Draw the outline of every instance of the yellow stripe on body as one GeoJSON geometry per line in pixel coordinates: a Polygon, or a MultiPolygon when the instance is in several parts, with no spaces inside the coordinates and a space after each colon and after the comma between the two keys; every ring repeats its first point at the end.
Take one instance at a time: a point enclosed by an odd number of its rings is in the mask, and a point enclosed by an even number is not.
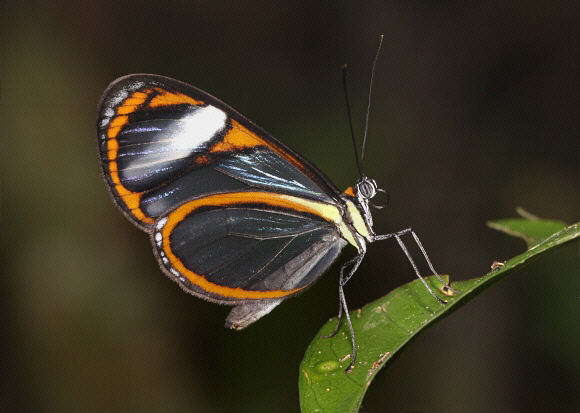
{"type": "Polygon", "coordinates": [[[346,200],[347,209],[353,222],[353,225],[358,234],[359,234],[365,238],[370,241],[370,234],[367,226],[366,221],[359,210],[352,201],[346,200]]]}

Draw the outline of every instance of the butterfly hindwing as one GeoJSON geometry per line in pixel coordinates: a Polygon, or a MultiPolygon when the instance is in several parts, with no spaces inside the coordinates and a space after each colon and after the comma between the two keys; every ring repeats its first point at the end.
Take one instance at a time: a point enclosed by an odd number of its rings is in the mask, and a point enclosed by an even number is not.
{"type": "Polygon", "coordinates": [[[346,243],[340,236],[334,223],[318,211],[315,207],[332,208],[313,201],[310,205],[298,204],[299,198],[260,192],[241,192],[213,195],[188,202],[173,211],[159,221],[152,236],[156,252],[163,269],[186,289],[207,299],[234,304],[249,300],[259,300],[285,297],[295,294],[315,281],[336,258],[346,243]]]}

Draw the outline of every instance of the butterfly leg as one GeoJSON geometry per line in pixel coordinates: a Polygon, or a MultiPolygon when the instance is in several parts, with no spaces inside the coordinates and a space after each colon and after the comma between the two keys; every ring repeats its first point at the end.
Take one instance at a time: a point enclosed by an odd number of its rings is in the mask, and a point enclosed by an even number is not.
{"type": "Polygon", "coordinates": [[[338,332],[342,316],[344,313],[351,335],[351,343],[352,347],[351,362],[346,370],[347,373],[351,372],[356,359],[356,344],[355,335],[347,305],[343,288],[348,281],[358,269],[365,255],[364,245],[361,251],[357,256],[343,264],[340,271],[339,284],[339,310],[337,323],[333,332],[321,338],[329,338],[334,336],[338,332]],[[345,278],[344,275],[346,268],[352,265],[352,267],[345,278]]]}
{"type": "Polygon", "coordinates": [[[349,374],[351,372],[356,360],[357,351],[356,344],[355,335],[348,309],[343,289],[344,286],[357,270],[365,254],[364,249],[354,260],[354,264],[346,278],[342,278],[342,270],[341,273],[341,278],[339,284],[339,296],[350,331],[351,335],[352,352],[351,357],[351,362],[345,371],[349,374]]]}
{"type": "Polygon", "coordinates": [[[340,324],[342,317],[342,304],[339,300],[339,306],[338,317],[337,322],[334,329],[331,333],[327,335],[321,336],[321,338],[331,338],[335,336],[339,330],[340,324]]]}
{"type": "MultiPolygon", "coordinates": [[[[339,297],[340,299],[340,291],[345,283],[344,281],[344,272],[347,267],[351,265],[356,263],[359,258],[358,254],[357,256],[349,260],[342,265],[340,270],[339,285],[339,297]]],[[[334,331],[329,334],[321,337],[324,338],[330,338],[336,335],[339,330],[340,325],[342,317],[343,308],[342,301],[341,302],[339,298],[339,305],[338,318],[334,331]]]]}
{"type": "Polygon", "coordinates": [[[389,234],[375,236],[374,240],[377,241],[391,238],[395,238],[411,264],[417,276],[432,296],[438,300],[441,304],[446,304],[447,302],[438,297],[426,282],[419,272],[418,268],[402,240],[400,236],[410,233],[421,251],[431,271],[436,277],[445,287],[454,292],[458,292],[448,285],[435,270],[423,246],[415,232],[410,227],[404,230],[389,234]]]}

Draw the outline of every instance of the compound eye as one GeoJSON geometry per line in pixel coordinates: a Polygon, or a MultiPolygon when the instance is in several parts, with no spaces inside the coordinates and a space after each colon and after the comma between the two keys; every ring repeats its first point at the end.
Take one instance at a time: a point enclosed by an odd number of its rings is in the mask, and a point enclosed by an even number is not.
{"type": "Polygon", "coordinates": [[[364,199],[369,199],[375,196],[377,187],[375,182],[370,180],[362,180],[357,186],[357,188],[362,197],[366,198],[364,199]]]}

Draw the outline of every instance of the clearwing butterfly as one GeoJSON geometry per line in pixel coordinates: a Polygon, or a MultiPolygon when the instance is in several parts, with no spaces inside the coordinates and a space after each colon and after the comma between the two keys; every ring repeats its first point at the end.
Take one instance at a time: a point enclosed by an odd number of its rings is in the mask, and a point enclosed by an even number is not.
{"type": "MultiPolygon", "coordinates": [[[[417,276],[423,280],[400,237],[409,232],[422,251],[432,272],[436,274],[418,238],[410,228],[396,233],[381,235],[374,234],[369,202],[380,190],[374,181],[362,174],[358,158],[360,176],[355,185],[342,192],[313,164],[227,105],[198,88],[170,78],[148,74],[133,74],[114,80],[105,91],[99,103],[97,125],[98,153],[104,179],[115,202],[132,223],[150,235],[155,255],[163,272],[189,293],[213,302],[234,306],[226,320],[227,328],[242,329],[267,314],[284,300],[300,293],[321,277],[347,244],[354,246],[359,253],[341,266],[339,285],[339,318],[345,314],[351,332],[352,356],[348,372],[355,365],[356,343],[343,290],[345,284],[356,271],[365,255],[367,243],[393,237],[397,240],[413,266],[417,276]]],[[[422,281],[437,301],[443,301],[422,281]]]]}

